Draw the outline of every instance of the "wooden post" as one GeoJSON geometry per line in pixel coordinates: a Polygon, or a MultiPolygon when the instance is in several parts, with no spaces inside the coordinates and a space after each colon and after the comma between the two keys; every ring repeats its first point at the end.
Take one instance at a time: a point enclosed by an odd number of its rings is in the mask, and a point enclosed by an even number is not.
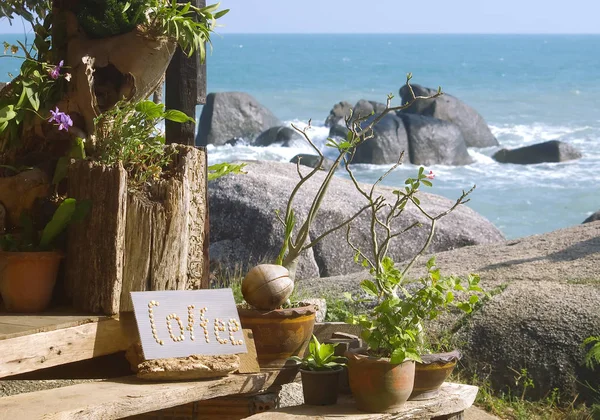
{"type": "MultiPolygon", "coordinates": [[[[166,88],[165,103],[167,109],[176,109],[185,113],[192,118],[196,118],[196,105],[204,103],[206,94],[206,72],[205,63],[200,63],[199,53],[194,53],[190,58],[178,47],[166,73],[166,88]]],[[[193,146],[195,142],[196,132],[196,125],[192,123],[178,124],[166,120],[166,143],[175,143],[193,146]]],[[[198,7],[205,7],[205,0],[193,0],[192,4],[198,7]]],[[[178,0],[181,4],[188,1],[178,0]]]]}

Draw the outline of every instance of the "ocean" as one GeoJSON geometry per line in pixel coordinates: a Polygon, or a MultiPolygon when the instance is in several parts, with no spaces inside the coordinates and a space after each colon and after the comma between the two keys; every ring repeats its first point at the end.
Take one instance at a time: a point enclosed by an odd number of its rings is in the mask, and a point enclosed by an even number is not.
{"type": "MultiPolygon", "coordinates": [[[[328,132],[323,123],[333,105],[344,100],[354,103],[361,98],[383,102],[390,92],[397,96],[408,72],[413,74],[413,83],[431,87],[441,86],[444,91],[457,97],[474,108],[485,118],[503,148],[512,148],[555,139],[572,144],[583,153],[583,159],[571,162],[522,166],[495,163],[490,156],[499,148],[469,149],[475,163],[462,167],[436,165],[426,168],[436,173],[435,186],[428,191],[454,199],[465,189],[477,184],[468,206],[485,216],[510,238],[542,233],[578,224],[600,207],[600,35],[414,35],[392,34],[363,35],[259,35],[226,34],[213,37],[213,52],[208,58],[208,91],[243,91],[251,94],[286,123],[295,122],[300,124],[312,119],[311,137],[323,149],[328,132]]],[[[299,152],[310,152],[310,146],[293,148],[234,146],[209,147],[209,161],[213,163],[238,159],[263,159],[287,161],[299,152]]],[[[363,182],[374,182],[388,166],[356,165],[356,176],[363,182]]],[[[406,163],[386,179],[385,185],[401,186],[405,178],[414,174],[418,167],[406,163]]],[[[16,74],[19,64],[16,60],[0,59],[0,81],[10,71],[16,74]]],[[[14,41],[15,36],[0,36],[0,40],[14,41]]]]}

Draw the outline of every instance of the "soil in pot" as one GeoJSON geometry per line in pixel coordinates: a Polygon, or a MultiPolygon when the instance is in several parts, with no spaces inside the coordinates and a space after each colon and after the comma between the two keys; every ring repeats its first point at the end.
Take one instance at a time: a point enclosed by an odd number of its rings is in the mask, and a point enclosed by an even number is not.
{"type": "Polygon", "coordinates": [[[443,383],[451,374],[462,355],[456,350],[452,352],[421,355],[422,363],[417,362],[415,369],[415,377],[413,391],[408,400],[423,400],[435,398],[439,393],[440,388],[443,383]]]}
{"type": "Polygon", "coordinates": [[[251,329],[254,337],[259,364],[261,368],[282,368],[291,356],[303,356],[312,334],[315,321],[316,308],[312,305],[307,305],[302,307],[281,309],[266,311],[238,307],[238,312],[243,329],[251,329]]]}
{"type": "Polygon", "coordinates": [[[350,387],[359,410],[369,412],[397,412],[408,399],[413,389],[415,369],[415,361],[406,361],[400,364],[391,364],[390,359],[367,356],[365,349],[350,350],[346,353],[350,387]]]}
{"type": "Polygon", "coordinates": [[[313,371],[301,369],[301,373],[304,399],[305,404],[312,405],[331,405],[336,404],[338,396],[338,390],[339,378],[342,368],[338,367],[337,369],[324,371],[313,371]]]}
{"type": "Polygon", "coordinates": [[[7,312],[32,313],[44,311],[50,303],[62,255],[57,252],[0,252],[0,290],[7,312]]]}

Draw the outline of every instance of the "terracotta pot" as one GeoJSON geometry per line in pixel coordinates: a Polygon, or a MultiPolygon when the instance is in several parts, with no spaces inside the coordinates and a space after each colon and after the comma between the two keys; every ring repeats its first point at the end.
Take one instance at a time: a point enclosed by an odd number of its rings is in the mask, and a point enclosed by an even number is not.
{"type": "Polygon", "coordinates": [[[400,364],[391,364],[389,358],[377,358],[364,355],[366,349],[348,350],[346,354],[348,361],[348,369],[350,388],[359,410],[369,412],[397,412],[408,399],[412,391],[414,382],[415,361],[406,361],[400,364]]]}
{"type": "Polygon", "coordinates": [[[443,383],[451,374],[461,356],[460,352],[454,351],[448,353],[426,354],[421,356],[423,363],[416,363],[414,384],[413,391],[409,399],[412,400],[424,400],[434,398],[439,394],[440,387],[443,383]]]}
{"type": "Polygon", "coordinates": [[[242,328],[251,329],[253,333],[260,368],[282,368],[290,356],[303,356],[312,334],[315,321],[316,309],[313,305],[307,305],[299,308],[279,309],[268,311],[242,308],[238,308],[242,328]]]}
{"type": "Polygon", "coordinates": [[[338,367],[337,369],[325,371],[313,371],[301,369],[301,373],[304,399],[304,403],[310,405],[331,405],[336,404],[338,396],[338,386],[340,373],[342,372],[342,368],[338,367]]]}
{"type": "Polygon", "coordinates": [[[0,252],[0,291],[7,311],[26,313],[40,312],[46,309],[50,303],[62,255],[57,252],[0,252]]]}

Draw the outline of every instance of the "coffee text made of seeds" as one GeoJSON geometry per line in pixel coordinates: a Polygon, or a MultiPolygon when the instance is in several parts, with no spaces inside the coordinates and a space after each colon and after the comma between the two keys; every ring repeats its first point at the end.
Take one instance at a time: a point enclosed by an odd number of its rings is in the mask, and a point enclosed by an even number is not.
{"type": "Polygon", "coordinates": [[[184,357],[192,355],[216,355],[246,353],[246,348],[241,325],[231,289],[218,289],[214,290],[170,291],[130,292],[133,304],[144,356],[147,360],[159,358],[184,357]]]}

